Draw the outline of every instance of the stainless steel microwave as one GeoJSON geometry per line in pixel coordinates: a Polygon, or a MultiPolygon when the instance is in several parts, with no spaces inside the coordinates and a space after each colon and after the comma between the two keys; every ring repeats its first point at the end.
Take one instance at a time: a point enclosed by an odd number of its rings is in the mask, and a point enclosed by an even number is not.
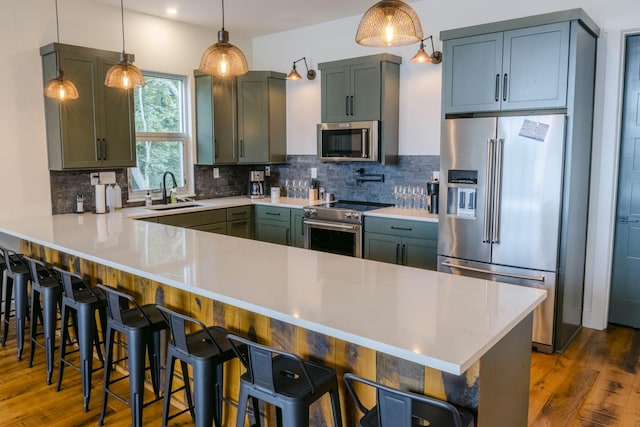
{"type": "Polygon", "coordinates": [[[322,123],[317,125],[318,152],[318,156],[321,161],[329,162],[352,161],[379,161],[379,143],[380,121],[362,121],[360,122],[322,123]]]}

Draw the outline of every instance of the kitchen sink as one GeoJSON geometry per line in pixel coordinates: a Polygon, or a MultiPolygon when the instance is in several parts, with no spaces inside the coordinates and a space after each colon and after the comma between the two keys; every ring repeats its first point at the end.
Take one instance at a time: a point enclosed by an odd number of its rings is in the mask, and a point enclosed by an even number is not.
{"type": "Polygon", "coordinates": [[[146,209],[153,210],[171,210],[187,208],[194,207],[203,206],[194,202],[177,202],[179,203],[165,204],[158,204],[150,206],[145,207],[146,209]]]}

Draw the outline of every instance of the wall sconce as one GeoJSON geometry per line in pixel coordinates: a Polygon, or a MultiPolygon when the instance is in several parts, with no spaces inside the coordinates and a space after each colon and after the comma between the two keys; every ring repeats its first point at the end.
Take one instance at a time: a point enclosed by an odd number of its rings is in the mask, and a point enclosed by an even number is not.
{"type": "Polygon", "coordinates": [[[291,71],[287,76],[286,79],[291,80],[298,80],[302,79],[301,75],[297,72],[296,67],[296,63],[302,61],[304,61],[305,67],[307,71],[307,75],[306,75],[308,80],[314,80],[316,76],[316,74],[315,70],[311,69],[308,68],[306,60],[306,56],[302,58],[293,62],[293,67],[291,71]]]}
{"type": "Polygon", "coordinates": [[[442,62],[442,52],[434,50],[433,37],[431,34],[429,37],[422,39],[420,43],[420,47],[418,51],[410,61],[418,63],[423,63],[430,62],[434,64],[438,64],[442,62]],[[432,40],[431,41],[432,51],[431,55],[427,54],[424,48],[424,41],[428,39],[432,40]]]}

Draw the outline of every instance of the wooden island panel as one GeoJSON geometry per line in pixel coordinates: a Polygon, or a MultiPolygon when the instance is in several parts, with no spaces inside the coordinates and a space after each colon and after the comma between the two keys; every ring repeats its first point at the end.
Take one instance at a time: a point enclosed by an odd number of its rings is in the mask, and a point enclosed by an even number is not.
{"type": "MultiPolygon", "coordinates": [[[[101,283],[116,287],[133,295],[140,304],[160,304],[193,317],[209,325],[218,325],[267,345],[288,351],[335,368],[338,372],[343,420],[345,425],[354,425],[360,416],[345,388],[342,379],[344,373],[351,372],[400,389],[430,395],[474,410],[478,409],[480,362],[476,362],[465,374],[458,376],[446,373],[303,328],[272,318],[195,294],[161,283],[45,247],[22,239],[20,248],[23,253],[63,267],[87,277],[92,284],[101,283]]],[[[326,395],[310,409],[311,426],[333,425],[330,399],[326,395]]],[[[225,368],[225,395],[235,402],[238,394],[238,379],[242,370],[239,361],[235,360],[225,368]]],[[[232,425],[237,411],[230,405],[225,405],[224,425],[232,425]]],[[[365,403],[371,404],[376,400],[373,392],[363,393],[359,390],[365,403]]],[[[268,418],[267,427],[275,426],[275,411],[269,409],[266,414],[268,418]]]]}

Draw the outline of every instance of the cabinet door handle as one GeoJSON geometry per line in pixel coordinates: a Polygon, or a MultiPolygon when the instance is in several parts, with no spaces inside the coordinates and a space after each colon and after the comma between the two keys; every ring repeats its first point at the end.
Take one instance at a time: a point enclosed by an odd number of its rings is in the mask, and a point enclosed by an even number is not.
{"type": "Polygon", "coordinates": [[[242,140],[240,140],[240,157],[244,157],[245,153],[244,152],[244,141],[242,140]]]}
{"type": "Polygon", "coordinates": [[[282,213],[266,212],[264,213],[267,215],[276,216],[280,216],[281,214],[282,213]]]}
{"type": "Polygon", "coordinates": [[[350,114],[349,109],[349,95],[345,96],[345,114],[348,116],[350,114]]]}
{"type": "Polygon", "coordinates": [[[218,155],[218,143],[217,139],[214,139],[214,162],[216,157],[217,159],[218,155]]]}
{"type": "Polygon", "coordinates": [[[400,263],[399,252],[400,248],[400,244],[397,244],[396,247],[396,262],[394,263],[398,264],[400,263]]]}
{"type": "Polygon", "coordinates": [[[247,222],[247,220],[241,220],[239,221],[235,221],[231,222],[231,226],[234,227],[242,227],[246,226],[247,222]]]}
{"type": "Polygon", "coordinates": [[[305,235],[304,230],[305,230],[304,221],[304,216],[302,216],[301,218],[300,216],[301,230],[301,235],[303,236],[305,235]]]}
{"type": "Polygon", "coordinates": [[[350,96],[350,115],[353,116],[354,114],[354,95],[350,96]]]}
{"type": "Polygon", "coordinates": [[[500,75],[498,74],[496,74],[495,87],[495,101],[497,102],[499,101],[499,97],[500,79],[500,75]]]}
{"type": "Polygon", "coordinates": [[[247,213],[245,212],[234,212],[230,214],[233,216],[237,216],[244,215],[247,213]]]}
{"type": "Polygon", "coordinates": [[[394,226],[390,226],[390,228],[394,230],[407,231],[412,231],[412,228],[398,227],[394,226]]]}
{"type": "Polygon", "coordinates": [[[102,154],[103,157],[102,160],[107,160],[107,143],[106,138],[103,138],[102,141],[103,145],[102,154]]]}
{"type": "Polygon", "coordinates": [[[96,141],[96,156],[97,160],[101,160],[101,150],[102,150],[101,146],[101,142],[100,138],[97,138],[96,141]]]}
{"type": "Polygon", "coordinates": [[[406,262],[406,258],[405,254],[406,250],[406,245],[403,244],[402,246],[401,255],[402,262],[400,263],[403,265],[407,265],[406,262]]]}
{"type": "Polygon", "coordinates": [[[507,73],[505,73],[503,79],[503,101],[507,101],[507,93],[508,77],[507,73]]]}

